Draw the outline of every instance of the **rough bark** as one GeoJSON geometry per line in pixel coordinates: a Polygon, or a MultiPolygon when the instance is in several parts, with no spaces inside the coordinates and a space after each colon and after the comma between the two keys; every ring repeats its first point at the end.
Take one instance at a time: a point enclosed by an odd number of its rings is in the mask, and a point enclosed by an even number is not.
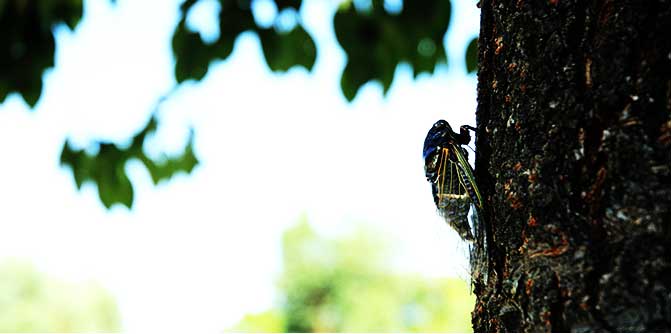
{"type": "Polygon", "coordinates": [[[479,51],[476,180],[484,196],[489,260],[487,274],[475,278],[476,308],[472,314],[475,332],[514,331],[671,331],[671,1],[548,0],[544,1],[518,0],[513,1],[483,0],[479,51]]]}

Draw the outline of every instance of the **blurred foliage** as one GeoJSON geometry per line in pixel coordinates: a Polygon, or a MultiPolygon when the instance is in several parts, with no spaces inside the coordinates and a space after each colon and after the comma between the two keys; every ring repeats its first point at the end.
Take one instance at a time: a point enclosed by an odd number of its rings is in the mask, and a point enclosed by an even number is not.
{"type": "Polygon", "coordinates": [[[286,327],[284,314],[279,310],[270,310],[256,314],[246,314],[241,321],[236,325],[235,329],[231,330],[233,332],[247,332],[272,333],[285,332],[286,327]]]}
{"type": "Polygon", "coordinates": [[[181,6],[181,18],[173,35],[173,50],[175,58],[175,76],[178,82],[190,79],[201,80],[207,72],[209,65],[212,61],[225,59],[232,53],[235,41],[240,34],[246,31],[253,31],[259,36],[266,61],[272,71],[285,71],[294,66],[302,66],[310,71],[316,59],[316,47],[314,41],[303,28],[298,20],[296,11],[300,8],[301,1],[280,1],[280,9],[289,13],[293,13],[298,23],[289,31],[282,31],[278,26],[278,21],[277,17],[273,28],[263,28],[256,25],[251,7],[251,0],[232,1],[228,0],[219,0],[221,8],[219,15],[219,25],[220,37],[212,43],[205,43],[201,38],[199,33],[189,30],[186,24],[186,19],[190,9],[199,1],[195,0],[187,0],[181,6]]]}
{"type": "Polygon", "coordinates": [[[468,44],[465,57],[466,63],[466,68],[469,73],[477,71],[478,57],[478,37],[472,39],[470,43],[468,44]]]}
{"type": "Polygon", "coordinates": [[[179,157],[172,157],[164,156],[158,160],[153,160],[146,155],[143,150],[143,145],[147,137],[156,131],[157,123],[153,116],[144,129],[134,136],[129,147],[125,148],[107,142],[95,143],[91,149],[96,153],[88,153],[83,149],[73,149],[67,140],[61,154],[61,164],[70,167],[73,172],[76,185],[79,189],[84,182],[91,181],[98,185],[99,198],[108,209],[115,203],[120,203],[130,208],[133,202],[133,189],[131,183],[124,170],[127,161],[131,159],[138,159],[146,166],[155,184],[163,180],[168,179],[174,174],[180,171],[190,172],[197,165],[198,161],[193,151],[193,130],[190,136],[185,150],[179,157]]]}
{"type": "Polygon", "coordinates": [[[375,232],[361,228],[351,235],[333,240],[317,236],[304,219],[300,224],[287,231],[283,237],[283,271],[279,285],[283,299],[279,308],[245,316],[233,330],[249,332],[450,332],[471,332],[470,315],[474,305],[474,296],[470,295],[467,283],[458,279],[430,279],[391,273],[385,262],[388,257],[389,245],[377,238],[375,232]]]}
{"type": "Polygon", "coordinates": [[[35,106],[42,92],[42,75],[45,69],[53,66],[54,62],[55,41],[52,32],[52,26],[64,22],[70,29],[74,29],[82,15],[82,0],[35,1],[17,0],[0,0],[0,46],[0,103],[4,101],[8,94],[12,92],[18,92],[31,107],[35,106]]]}
{"type": "MultiPolygon", "coordinates": [[[[361,86],[370,81],[381,82],[385,94],[390,88],[397,65],[402,62],[410,64],[416,76],[422,72],[433,73],[438,64],[448,62],[443,41],[450,21],[451,7],[449,0],[399,1],[372,0],[364,1],[343,0],[332,21],[338,42],[347,55],[347,63],[341,75],[341,90],[348,101],[353,100],[361,86]]],[[[186,23],[190,10],[202,0],[185,0],[180,7],[180,16],[172,38],[172,47],[175,59],[174,75],[178,83],[188,80],[200,80],[206,75],[211,62],[228,59],[233,50],[236,39],[244,32],[252,32],[258,35],[266,62],[272,71],[283,72],[297,66],[311,70],[316,60],[317,50],[314,39],[304,27],[299,13],[303,0],[269,0],[278,10],[271,27],[258,27],[251,9],[252,0],[219,0],[219,36],[217,40],[204,42],[198,32],[191,31],[186,23]]],[[[52,32],[54,25],[65,23],[73,30],[82,16],[82,0],[29,1],[25,0],[0,0],[0,42],[3,46],[0,52],[0,104],[11,92],[18,92],[31,107],[37,103],[42,91],[42,73],[53,65],[55,44],[52,32]]],[[[154,160],[139,152],[143,144],[134,145],[149,132],[149,125],[136,135],[131,146],[102,142],[92,144],[91,154],[75,150],[66,141],[60,162],[72,168],[77,187],[89,180],[97,185],[100,198],[106,207],[119,203],[131,208],[133,200],[133,187],[124,169],[127,160],[138,157],[147,167],[156,183],[179,171],[190,172],[197,163],[192,148],[192,137],[181,155],[170,159],[154,160]]],[[[472,42],[467,51],[467,69],[474,72],[477,61],[475,46],[472,42]]]]}
{"type": "Polygon", "coordinates": [[[334,27],[338,41],[347,54],[347,63],[341,78],[341,89],[348,100],[353,100],[359,88],[369,81],[376,80],[381,81],[385,94],[391,85],[397,65],[401,62],[407,62],[412,66],[415,76],[423,72],[433,73],[437,64],[448,62],[443,41],[450,19],[450,2],[444,0],[404,1],[399,13],[386,8],[384,0],[372,0],[367,5],[357,6],[352,2],[346,2],[334,16],[334,27]]]}
{"type": "Polygon", "coordinates": [[[31,266],[25,263],[13,261],[0,264],[0,321],[0,332],[84,332],[101,331],[110,332],[119,330],[119,317],[116,305],[113,299],[100,287],[92,284],[78,285],[67,284],[47,277],[37,271],[31,266]]]}

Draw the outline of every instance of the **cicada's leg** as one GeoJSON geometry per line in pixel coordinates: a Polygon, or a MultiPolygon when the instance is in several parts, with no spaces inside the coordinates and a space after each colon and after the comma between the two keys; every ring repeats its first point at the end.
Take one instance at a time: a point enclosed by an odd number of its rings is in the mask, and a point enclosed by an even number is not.
{"type": "Polygon", "coordinates": [[[460,127],[460,131],[466,131],[470,130],[475,132],[477,129],[475,127],[468,125],[463,125],[460,127]]]}

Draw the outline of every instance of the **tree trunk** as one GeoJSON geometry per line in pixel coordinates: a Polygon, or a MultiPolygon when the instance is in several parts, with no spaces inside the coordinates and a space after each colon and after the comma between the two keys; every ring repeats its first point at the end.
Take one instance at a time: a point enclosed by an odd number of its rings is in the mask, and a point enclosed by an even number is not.
{"type": "Polygon", "coordinates": [[[488,264],[473,271],[489,273],[475,277],[476,308],[472,314],[475,332],[516,331],[670,331],[671,325],[671,1],[550,0],[542,1],[521,0],[509,1],[483,0],[479,52],[476,179],[485,200],[484,222],[487,241],[488,264]]]}

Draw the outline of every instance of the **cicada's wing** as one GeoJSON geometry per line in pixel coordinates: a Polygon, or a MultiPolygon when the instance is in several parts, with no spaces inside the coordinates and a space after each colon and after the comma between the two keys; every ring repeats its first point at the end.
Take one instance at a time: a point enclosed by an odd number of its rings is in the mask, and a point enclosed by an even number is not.
{"type": "Polygon", "coordinates": [[[458,167],[459,167],[460,179],[470,198],[473,204],[472,211],[471,220],[475,237],[475,243],[471,248],[471,268],[474,270],[473,277],[484,275],[484,279],[487,280],[488,266],[487,239],[485,235],[486,232],[483,220],[482,212],[483,204],[481,195],[474,178],[473,171],[466,157],[466,151],[456,150],[456,155],[459,162],[458,167]]]}
{"type": "Polygon", "coordinates": [[[440,149],[437,173],[437,177],[433,184],[433,193],[435,202],[439,212],[450,226],[465,240],[472,241],[474,240],[469,223],[468,218],[471,202],[471,198],[463,181],[464,175],[457,158],[458,147],[452,146],[440,149]]]}
{"type": "Polygon", "coordinates": [[[475,178],[471,167],[466,157],[465,152],[466,151],[462,152],[462,149],[457,147],[455,150],[455,154],[457,158],[459,170],[461,174],[460,180],[461,180],[464,187],[473,200],[474,203],[480,210],[483,206],[483,201],[476,183],[475,182],[475,178]]]}

